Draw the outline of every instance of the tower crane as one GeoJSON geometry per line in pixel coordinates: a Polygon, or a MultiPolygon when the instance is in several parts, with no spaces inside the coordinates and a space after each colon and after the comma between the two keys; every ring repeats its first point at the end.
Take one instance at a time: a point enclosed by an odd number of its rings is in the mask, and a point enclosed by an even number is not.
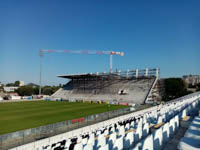
{"type": "Polygon", "coordinates": [[[39,95],[41,95],[41,82],[42,78],[41,80],[42,72],[42,57],[43,57],[45,53],[58,53],[73,54],[86,54],[91,55],[89,54],[94,55],[110,55],[110,72],[112,75],[112,64],[113,66],[112,62],[113,58],[111,57],[114,55],[124,56],[124,52],[112,51],[113,50],[108,51],[94,50],[62,50],[46,49],[39,49],[40,63],[40,82],[39,95]]]}

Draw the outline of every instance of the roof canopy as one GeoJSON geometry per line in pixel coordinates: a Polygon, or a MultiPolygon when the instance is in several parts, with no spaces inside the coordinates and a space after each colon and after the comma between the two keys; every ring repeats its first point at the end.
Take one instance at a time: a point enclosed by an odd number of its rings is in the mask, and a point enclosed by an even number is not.
{"type": "Polygon", "coordinates": [[[57,77],[69,79],[74,79],[89,78],[106,78],[113,77],[111,78],[116,77],[120,77],[120,75],[114,74],[109,74],[111,73],[108,74],[104,73],[96,74],[92,74],[86,73],[88,74],[76,74],[62,75],[58,75],[57,77]]]}

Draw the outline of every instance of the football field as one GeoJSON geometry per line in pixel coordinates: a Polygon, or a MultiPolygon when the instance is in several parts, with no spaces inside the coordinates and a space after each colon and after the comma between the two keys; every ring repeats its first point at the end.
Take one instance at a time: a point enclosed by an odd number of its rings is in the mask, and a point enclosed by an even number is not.
{"type": "Polygon", "coordinates": [[[7,133],[30,128],[38,127],[44,125],[50,124],[67,120],[70,120],[94,114],[96,114],[108,111],[125,108],[127,106],[114,105],[110,105],[108,108],[108,104],[98,104],[82,103],[72,102],[74,103],[67,102],[61,101],[63,102],[49,101],[27,101],[25,102],[16,102],[0,103],[0,134],[5,134],[7,133]]]}

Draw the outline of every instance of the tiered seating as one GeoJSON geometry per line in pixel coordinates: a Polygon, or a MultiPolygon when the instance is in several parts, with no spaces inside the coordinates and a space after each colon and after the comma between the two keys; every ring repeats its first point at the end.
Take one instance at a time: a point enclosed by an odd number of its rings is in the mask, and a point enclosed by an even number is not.
{"type": "MultiPolygon", "coordinates": [[[[74,134],[66,133],[42,140],[18,147],[17,150],[31,149],[38,150],[46,150],[50,149],[55,150],[69,150],[67,149],[74,150],[119,150],[123,149],[134,150],[140,149],[145,150],[161,150],[168,141],[176,132],[180,124],[180,120],[185,118],[189,114],[193,114],[200,102],[199,96],[186,97],[182,99],[162,105],[155,107],[152,111],[146,112],[142,114],[138,112],[130,114],[109,120],[105,122],[94,125],[89,128],[79,129],[72,133],[74,134]]],[[[200,134],[198,131],[198,135],[192,135],[188,133],[194,130],[197,130],[197,125],[200,126],[200,118],[195,118],[188,132],[182,142],[187,141],[187,138],[192,138],[196,139],[200,134]]]]}
{"type": "Polygon", "coordinates": [[[64,100],[76,100],[74,99],[80,100],[80,99],[96,101],[105,100],[103,101],[113,102],[113,100],[118,100],[119,102],[122,98],[124,102],[138,104],[143,104],[147,95],[153,84],[155,80],[155,78],[151,78],[147,79],[138,79],[124,80],[105,80],[95,81],[97,80],[86,82],[85,85],[83,83],[79,83],[80,85],[77,84],[73,86],[72,81],[71,81],[64,86],[52,95],[52,99],[57,98],[61,98],[64,100]],[[122,95],[118,95],[120,90],[126,90],[127,94],[122,95]]]}

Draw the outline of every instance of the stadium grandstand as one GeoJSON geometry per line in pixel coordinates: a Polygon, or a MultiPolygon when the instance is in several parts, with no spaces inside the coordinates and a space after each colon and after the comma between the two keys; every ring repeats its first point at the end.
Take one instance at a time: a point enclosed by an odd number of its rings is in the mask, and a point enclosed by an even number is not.
{"type": "Polygon", "coordinates": [[[127,104],[127,105],[140,104],[144,104],[147,98],[150,93],[153,86],[157,81],[159,74],[159,69],[150,69],[140,70],[129,70],[122,72],[121,70],[111,73],[97,73],[93,74],[91,73],[81,74],[67,75],[63,75],[57,76],[63,78],[70,79],[69,82],[56,92],[52,96],[53,99],[62,98],[60,99],[72,101],[74,100],[93,101],[98,101],[110,103],[127,104]]]}

